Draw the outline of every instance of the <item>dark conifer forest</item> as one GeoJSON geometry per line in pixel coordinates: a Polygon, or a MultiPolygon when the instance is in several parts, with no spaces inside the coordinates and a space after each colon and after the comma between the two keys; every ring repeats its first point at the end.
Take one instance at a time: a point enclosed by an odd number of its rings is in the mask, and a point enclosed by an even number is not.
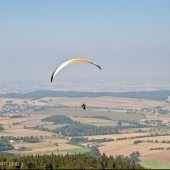
{"type": "Polygon", "coordinates": [[[34,155],[26,156],[0,156],[0,169],[144,169],[140,164],[130,161],[130,159],[126,157],[120,156],[114,158],[113,156],[108,157],[104,154],[101,156],[97,157],[84,155],[85,154],[80,154],[68,155],[70,154],[62,155],[56,155],[53,154],[49,155],[38,155],[32,156],[34,155]]]}

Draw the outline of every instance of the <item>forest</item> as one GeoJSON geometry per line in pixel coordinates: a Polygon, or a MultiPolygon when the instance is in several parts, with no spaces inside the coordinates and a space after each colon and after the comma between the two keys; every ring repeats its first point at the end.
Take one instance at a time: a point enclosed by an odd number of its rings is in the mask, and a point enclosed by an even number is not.
{"type": "MultiPolygon", "coordinates": [[[[140,125],[140,124],[124,126],[119,125],[114,127],[106,126],[99,126],[99,127],[92,125],[86,124],[75,122],[73,123],[75,124],[70,124],[62,127],[56,128],[58,129],[54,129],[51,131],[58,134],[59,133],[63,135],[64,136],[68,136],[72,137],[77,136],[86,136],[99,135],[114,134],[118,134],[122,133],[120,131],[121,128],[121,130],[129,128],[142,128],[147,126],[145,125],[140,125]]],[[[43,130],[42,127],[41,129],[43,130]]]]}
{"type": "Polygon", "coordinates": [[[119,156],[114,158],[113,156],[107,157],[104,153],[103,155],[98,157],[92,156],[88,156],[83,154],[79,154],[69,155],[70,154],[62,155],[56,155],[53,154],[49,155],[38,155],[32,156],[34,155],[26,156],[11,156],[13,157],[7,156],[0,156],[0,169],[135,169],[144,169],[141,165],[132,161],[127,157],[119,156]]]}

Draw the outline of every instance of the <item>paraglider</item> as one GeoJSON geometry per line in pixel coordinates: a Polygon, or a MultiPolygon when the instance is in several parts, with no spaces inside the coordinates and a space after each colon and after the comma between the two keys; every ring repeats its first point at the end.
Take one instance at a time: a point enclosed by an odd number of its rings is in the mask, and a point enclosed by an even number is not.
{"type": "MultiPolygon", "coordinates": [[[[102,68],[97,64],[90,60],[86,59],[79,58],[77,59],[72,59],[67,61],[60,65],[56,68],[51,76],[51,83],[52,83],[54,78],[59,71],[68,65],[71,64],[79,62],[82,62],[92,64],[100,69],[102,68]]],[[[86,106],[83,102],[82,107],[85,111],[86,107],[86,106]]]]}
{"type": "Polygon", "coordinates": [[[82,107],[85,111],[86,107],[86,104],[83,103],[82,106],[82,107]]]}

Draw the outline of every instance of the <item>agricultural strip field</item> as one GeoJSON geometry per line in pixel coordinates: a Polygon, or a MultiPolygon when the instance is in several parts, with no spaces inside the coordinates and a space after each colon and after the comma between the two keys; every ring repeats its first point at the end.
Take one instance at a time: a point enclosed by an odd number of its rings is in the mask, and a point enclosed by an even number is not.
{"type": "Polygon", "coordinates": [[[84,102],[86,103],[88,107],[99,107],[114,108],[118,108],[131,109],[131,108],[135,109],[139,109],[148,107],[149,108],[159,106],[163,107],[168,108],[170,109],[170,103],[166,103],[163,101],[158,101],[142,99],[125,98],[115,97],[105,96],[105,97],[87,98],[89,97],[81,98],[68,98],[64,97],[54,98],[43,98],[43,100],[47,100],[48,102],[50,99],[53,100],[48,103],[51,104],[61,105],[72,106],[78,106],[78,107],[84,102]]]}
{"type": "Polygon", "coordinates": [[[0,134],[2,136],[12,136],[16,137],[29,136],[51,136],[56,135],[55,133],[43,131],[30,129],[25,129],[21,126],[14,126],[11,128],[5,128],[5,130],[1,131],[0,134]]]}
{"type": "Polygon", "coordinates": [[[90,152],[90,149],[88,148],[84,148],[77,146],[69,144],[67,144],[68,140],[67,139],[53,138],[45,138],[40,141],[40,143],[34,143],[18,142],[13,144],[13,146],[16,148],[25,147],[29,150],[23,151],[16,150],[6,151],[7,153],[20,154],[47,154],[54,153],[58,154],[65,153],[83,153],[90,152]]]}
{"type": "Polygon", "coordinates": [[[46,104],[37,100],[26,99],[22,99],[8,98],[0,98],[0,107],[1,107],[9,101],[11,102],[9,103],[21,105],[25,103],[26,101],[26,104],[33,105],[37,105],[41,106],[46,104]]]}
{"type": "MultiPolygon", "coordinates": [[[[141,156],[141,160],[157,160],[166,161],[170,162],[170,150],[149,150],[152,148],[166,148],[170,147],[170,144],[168,143],[162,143],[162,140],[169,141],[170,137],[168,136],[157,136],[155,137],[149,137],[132,139],[128,139],[115,141],[102,143],[104,146],[99,147],[99,149],[101,153],[104,153],[109,156],[112,155],[112,156],[121,155],[129,156],[133,151],[139,151],[141,156]],[[136,140],[140,140],[145,141],[141,143],[137,144],[133,144],[134,140],[135,142],[136,140]],[[151,140],[155,141],[155,140],[159,141],[158,143],[152,142],[145,142],[147,141],[145,140],[151,140]]],[[[126,137],[128,137],[127,135],[126,137]]]]}
{"type": "Polygon", "coordinates": [[[39,125],[44,125],[45,123],[40,120],[44,118],[48,116],[44,115],[34,115],[36,114],[26,115],[23,114],[21,115],[25,117],[19,118],[12,118],[10,117],[18,114],[4,114],[3,117],[0,117],[0,123],[4,125],[8,125],[12,126],[14,124],[18,124],[23,126],[27,126],[31,127],[39,125]]]}
{"type": "Polygon", "coordinates": [[[116,134],[102,135],[88,136],[86,136],[89,140],[94,139],[104,139],[105,138],[112,139],[116,140],[118,138],[122,138],[127,137],[128,138],[132,137],[145,135],[149,135],[149,133],[128,133],[126,134],[116,134]]]}

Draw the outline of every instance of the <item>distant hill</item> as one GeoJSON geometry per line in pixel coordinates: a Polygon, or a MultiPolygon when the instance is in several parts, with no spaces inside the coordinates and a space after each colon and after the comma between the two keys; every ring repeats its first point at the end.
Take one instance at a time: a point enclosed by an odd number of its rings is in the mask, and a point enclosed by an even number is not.
{"type": "Polygon", "coordinates": [[[156,100],[160,101],[167,100],[170,95],[170,90],[166,90],[150,91],[129,92],[87,92],[69,91],[51,91],[45,90],[47,91],[36,91],[25,93],[12,93],[0,94],[0,97],[3,98],[14,98],[23,99],[27,99],[27,98],[35,100],[40,99],[44,97],[68,97],[72,98],[87,97],[97,97],[108,96],[117,97],[132,98],[141,99],[156,100]]]}

